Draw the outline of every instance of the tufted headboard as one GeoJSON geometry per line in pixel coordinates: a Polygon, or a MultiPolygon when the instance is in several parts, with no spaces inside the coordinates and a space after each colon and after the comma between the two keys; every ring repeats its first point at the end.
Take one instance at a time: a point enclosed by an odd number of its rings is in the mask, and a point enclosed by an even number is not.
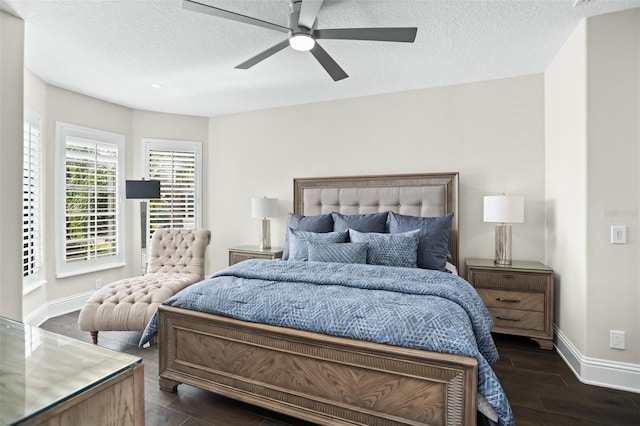
{"type": "Polygon", "coordinates": [[[294,178],[294,213],[302,215],[316,215],[337,212],[344,214],[358,214],[391,211],[406,215],[429,217],[441,216],[450,213],[454,213],[449,242],[449,250],[452,256],[452,264],[459,268],[458,235],[459,218],[458,211],[458,172],[446,173],[337,177],[313,178],[294,178]]]}

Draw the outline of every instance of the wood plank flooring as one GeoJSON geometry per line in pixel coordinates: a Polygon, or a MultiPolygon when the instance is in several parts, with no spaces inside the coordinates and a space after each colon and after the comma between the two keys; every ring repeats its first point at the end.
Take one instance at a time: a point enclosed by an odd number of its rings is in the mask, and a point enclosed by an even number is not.
{"type": "MultiPolygon", "coordinates": [[[[493,366],[512,405],[517,426],[571,426],[575,425],[586,426],[640,426],[640,394],[631,393],[582,384],[578,380],[556,352],[539,349],[537,344],[528,339],[511,336],[494,335],[501,359],[493,366]]],[[[309,423],[228,399],[187,385],[180,385],[176,394],[161,391],[158,386],[158,376],[157,345],[145,350],[137,347],[141,332],[99,332],[99,342],[101,346],[141,357],[145,367],[145,408],[147,425],[178,426],[311,426],[309,423]]],[[[91,342],[89,333],[79,331],[77,325],[78,311],[48,320],[41,327],[48,330],[84,341],[91,342]]]]}

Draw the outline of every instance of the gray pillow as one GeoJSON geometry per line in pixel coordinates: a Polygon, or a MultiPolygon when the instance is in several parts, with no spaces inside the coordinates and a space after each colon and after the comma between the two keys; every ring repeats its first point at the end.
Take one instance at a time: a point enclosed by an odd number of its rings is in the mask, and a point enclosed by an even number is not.
{"type": "Polygon", "coordinates": [[[360,232],[373,232],[382,233],[386,232],[388,212],[364,214],[345,215],[336,212],[332,212],[333,219],[334,223],[333,227],[333,231],[343,231],[349,229],[353,229],[360,232]]]}
{"type": "Polygon", "coordinates": [[[426,269],[431,269],[446,272],[446,264],[449,252],[448,249],[450,230],[452,225],[453,213],[438,217],[422,217],[403,215],[391,212],[389,213],[389,232],[393,234],[416,230],[420,230],[420,236],[418,248],[418,267],[426,269]]]}
{"type": "Polygon", "coordinates": [[[308,242],[309,256],[309,261],[329,262],[340,263],[353,263],[365,264],[367,259],[367,253],[368,243],[326,243],[308,242]]]}
{"type": "MultiPolygon", "coordinates": [[[[312,232],[322,233],[331,232],[333,231],[333,218],[331,214],[318,215],[314,216],[307,216],[294,214],[290,213],[288,217],[288,225],[287,229],[294,229],[312,232]]],[[[289,230],[285,236],[285,240],[283,254],[283,260],[287,260],[289,256],[289,230]]]]}
{"type": "Polygon", "coordinates": [[[315,243],[319,242],[330,243],[345,243],[348,239],[348,231],[338,232],[317,233],[291,229],[289,231],[289,255],[288,260],[297,260],[304,261],[308,260],[309,252],[309,243],[315,243]]]}
{"type": "Polygon", "coordinates": [[[382,233],[363,233],[350,228],[349,235],[352,242],[368,242],[367,259],[368,264],[403,267],[408,267],[413,268],[417,267],[417,252],[420,230],[415,230],[403,233],[390,234],[382,233]]]}

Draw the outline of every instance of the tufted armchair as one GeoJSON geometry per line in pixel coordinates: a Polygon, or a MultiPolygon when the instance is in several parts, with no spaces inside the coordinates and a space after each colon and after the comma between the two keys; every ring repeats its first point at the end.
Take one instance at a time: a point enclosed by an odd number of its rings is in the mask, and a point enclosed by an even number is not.
{"type": "Polygon", "coordinates": [[[192,230],[180,229],[159,229],[153,234],[150,245],[150,258],[147,271],[143,276],[123,279],[106,285],[91,296],[80,312],[78,322],[80,330],[91,332],[93,344],[97,344],[98,331],[122,331],[143,330],[161,303],[168,298],[184,288],[204,279],[204,260],[206,249],[210,241],[210,231],[205,229],[192,230]]]}

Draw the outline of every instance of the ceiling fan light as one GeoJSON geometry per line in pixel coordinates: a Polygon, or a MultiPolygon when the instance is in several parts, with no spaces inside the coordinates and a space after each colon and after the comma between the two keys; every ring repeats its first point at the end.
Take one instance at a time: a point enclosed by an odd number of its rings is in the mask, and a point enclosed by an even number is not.
{"type": "Polygon", "coordinates": [[[292,48],[299,51],[308,51],[312,49],[315,45],[315,40],[311,35],[303,33],[298,33],[292,35],[289,39],[289,43],[292,48]]]}

